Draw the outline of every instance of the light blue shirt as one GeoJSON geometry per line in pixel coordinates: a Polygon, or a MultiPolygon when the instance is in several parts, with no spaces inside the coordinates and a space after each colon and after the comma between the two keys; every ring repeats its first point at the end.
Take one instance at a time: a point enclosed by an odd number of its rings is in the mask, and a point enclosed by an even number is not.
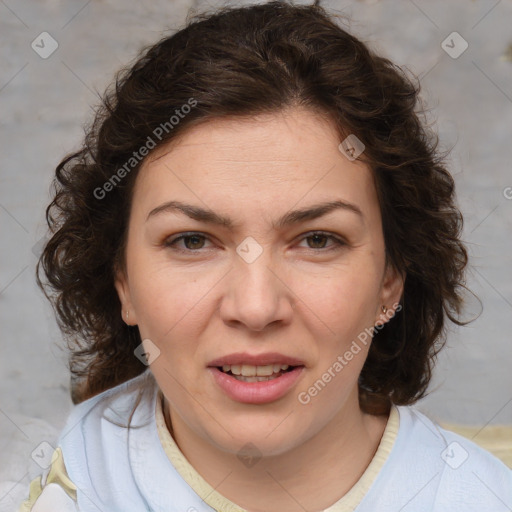
{"type": "MultiPolygon", "coordinates": [[[[77,487],[78,510],[74,502],[54,484],[46,486],[32,509],[33,512],[142,512],[210,512],[215,511],[202,500],[174,468],[163,448],[158,435],[155,414],[158,387],[152,373],[148,370],[141,375],[75,406],[58,440],[69,478],[77,487]],[[130,430],[118,425],[126,425],[139,391],[143,385],[149,386],[133,416],[130,430]]],[[[399,406],[399,430],[388,458],[367,493],[353,512],[510,512],[512,508],[512,470],[495,457],[472,442],[456,434],[441,428],[413,407],[399,406]]]]}

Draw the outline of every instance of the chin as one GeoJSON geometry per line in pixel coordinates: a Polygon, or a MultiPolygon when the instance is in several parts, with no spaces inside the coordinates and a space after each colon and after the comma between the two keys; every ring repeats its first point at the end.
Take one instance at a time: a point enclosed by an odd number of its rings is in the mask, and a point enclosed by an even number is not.
{"type": "Polygon", "coordinates": [[[296,431],[296,427],[290,428],[292,425],[285,426],[286,420],[282,423],[282,419],[270,422],[264,419],[260,422],[256,421],[249,421],[231,422],[227,432],[219,427],[220,431],[215,432],[218,435],[209,435],[210,439],[214,441],[218,448],[224,451],[235,455],[240,458],[247,457],[252,457],[256,458],[278,456],[291,450],[296,446],[303,442],[304,433],[300,433],[296,431]]]}

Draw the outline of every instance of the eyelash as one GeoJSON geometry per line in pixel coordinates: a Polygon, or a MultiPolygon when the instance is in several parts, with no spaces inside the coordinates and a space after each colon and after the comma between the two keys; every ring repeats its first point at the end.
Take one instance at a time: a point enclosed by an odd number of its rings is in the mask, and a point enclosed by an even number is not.
{"type": "MultiPolygon", "coordinates": [[[[166,239],[163,244],[164,247],[183,253],[197,253],[201,251],[201,249],[180,249],[174,246],[178,241],[194,237],[198,237],[208,239],[207,235],[197,232],[188,232],[176,237],[172,239],[166,239]]],[[[327,252],[333,250],[335,250],[347,245],[347,243],[337,236],[321,231],[315,231],[313,232],[307,233],[307,236],[302,237],[301,241],[314,236],[322,236],[335,242],[335,247],[327,248],[321,248],[317,249],[313,248],[308,249],[315,252],[327,252]]]]}

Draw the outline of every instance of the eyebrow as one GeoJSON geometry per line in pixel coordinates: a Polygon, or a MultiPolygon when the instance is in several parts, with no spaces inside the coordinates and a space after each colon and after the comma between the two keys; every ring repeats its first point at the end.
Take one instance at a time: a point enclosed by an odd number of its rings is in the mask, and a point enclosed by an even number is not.
{"type": "MultiPolygon", "coordinates": [[[[335,210],[341,209],[355,214],[363,220],[364,216],[360,208],[353,204],[340,200],[334,200],[327,202],[321,203],[300,209],[291,211],[287,213],[275,222],[271,223],[274,229],[279,229],[302,222],[317,219],[335,210]]],[[[219,225],[232,230],[235,226],[235,222],[228,217],[219,214],[211,210],[177,201],[169,201],[151,210],[147,216],[146,221],[155,216],[164,213],[174,213],[179,212],[194,220],[210,224],[219,225]]]]}

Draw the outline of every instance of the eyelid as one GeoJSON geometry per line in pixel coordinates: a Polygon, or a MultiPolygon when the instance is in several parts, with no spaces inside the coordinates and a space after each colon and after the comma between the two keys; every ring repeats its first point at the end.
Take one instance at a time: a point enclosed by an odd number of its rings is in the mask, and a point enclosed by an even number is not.
{"type": "Polygon", "coordinates": [[[191,253],[194,252],[199,252],[203,249],[193,250],[181,249],[175,248],[173,244],[183,239],[195,236],[198,236],[210,240],[211,236],[201,232],[184,232],[177,234],[177,236],[172,236],[165,238],[162,244],[164,246],[178,251],[191,253]]]}
{"type": "MultiPolygon", "coordinates": [[[[349,243],[341,236],[327,231],[317,230],[312,230],[300,235],[300,240],[301,242],[306,239],[314,235],[320,235],[325,237],[334,241],[336,246],[345,246],[349,243]]],[[[312,249],[310,248],[309,250],[317,252],[326,252],[330,249],[328,248],[312,249]]],[[[333,249],[333,247],[329,248],[333,249]]]]}
{"type": "MultiPolygon", "coordinates": [[[[334,249],[337,247],[341,247],[349,245],[347,241],[341,236],[327,231],[317,230],[311,230],[300,235],[300,242],[314,235],[320,235],[335,241],[335,247],[314,249],[315,248],[307,248],[311,251],[316,252],[326,252],[334,249]]],[[[189,232],[182,232],[173,237],[169,237],[164,240],[162,245],[165,247],[170,248],[179,252],[194,253],[198,253],[203,251],[203,249],[192,250],[176,248],[174,244],[180,240],[194,236],[198,236],[210,240],[210,235],[197,231],[193,231],[189,232]]]]}

